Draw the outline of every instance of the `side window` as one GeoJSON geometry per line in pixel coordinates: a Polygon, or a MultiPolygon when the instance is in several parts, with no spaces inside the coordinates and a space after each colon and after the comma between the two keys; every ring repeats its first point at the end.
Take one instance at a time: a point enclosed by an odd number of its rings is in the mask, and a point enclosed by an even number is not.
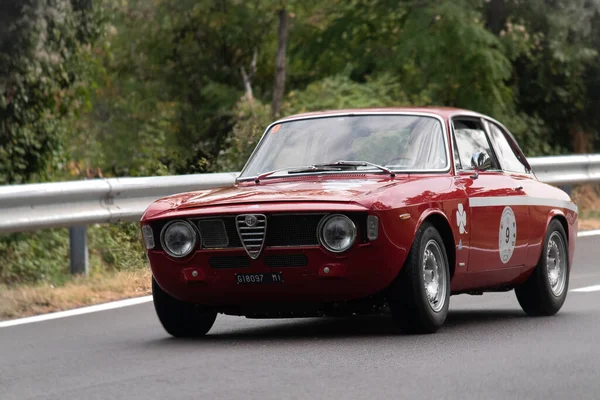
{"type": "Polygon", "coordinates": [[[486,134],[481,123],[476,120],[467,120],[455,119],[453,122],[455,140],[458,156],[455,153],[456,165],[458,169],[467,170],[471,169],[471,159],[474,154],[478,152],[485,152],[492,160],[492,169],[500,169],[498,163],[492,150],[486,134]]]}
{"type": "Polygon", "coordinates": [[[526,168],[517,157],[507,140],[502,130],[495,123],[487,122],[490,130],[491,138],[493,142],[499,158],[502,162],[503,169],[507,171],[519,173],[528,173],[526,168]]]}

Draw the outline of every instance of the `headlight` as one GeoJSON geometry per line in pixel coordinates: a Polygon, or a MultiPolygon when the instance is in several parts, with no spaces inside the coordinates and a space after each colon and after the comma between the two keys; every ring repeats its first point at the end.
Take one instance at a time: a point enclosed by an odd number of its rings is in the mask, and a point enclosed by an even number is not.
{"type": "Polygon", "coordinates": [[[325,217],[321,222],[318,229],[320,243],[328,250],[335,253],[343,252],[349,249],[353,244],[356,238],[356,227],[352,220],[344,215],[339,214],[335,214],[330,216],[325,217]]]}
{"type": "Polygon", "coordinates": [[[164,226],[161,232],[161,243],[164,250],[171,256],[177,258],[181,258],[190,254],[194,249],[196,242],[196,233],[190,224],[181,220],[173,221],[164,226]]]}

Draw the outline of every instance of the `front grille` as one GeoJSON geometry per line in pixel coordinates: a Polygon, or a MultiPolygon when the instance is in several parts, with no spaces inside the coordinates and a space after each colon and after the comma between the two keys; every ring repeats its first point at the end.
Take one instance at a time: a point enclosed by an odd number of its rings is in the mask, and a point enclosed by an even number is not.
{"type": "Polygon", "coordinates": [[[222,217],[226,230],[227,235],[229,239],[229,248],[242,248],[243,246],[237,231],[236,224],[234,216],[226,216],[222,217]]]}
{"type": "Polygon", "coordinates": [[[204,219],[198,221],[198,226],[199,228],[203,246],[207,248],[226,248],[230,244],[223,220],[219,219],[204,219]]]}
{"type": "Polygon", "coordinates": [[[249,256],[253,259],[255,259],[259,256],[265,241],[265,234],[267,227],[267,220],[266,216],[259,214],[248,214],[246,215],[240,215],[236,217],[236,225],[240,239],[249,256]]]}
{"type": "Polygon", "coordinates": [[[242,256],[214,256],[209,258],[209,265],[214,268],[246,268],[250,266],[250,259],[246,255],[242,256]]]}
{"type": "Polygon", "coordinates": [[[302,254],[292,254],[290,255],[270,255],[266,256],[264,262],[266,266],[271,267],[302,267],[308,265],[308,259],[306,255],[302,254]]]}
{"type": "Polygon", "coordinates": [[[271,215],[268,220],[269,227],[267,231],[266,246],[303,246],[318,245],[317,229],[318,225],[324,214],[283,214],[281,215],[271,215]]]}

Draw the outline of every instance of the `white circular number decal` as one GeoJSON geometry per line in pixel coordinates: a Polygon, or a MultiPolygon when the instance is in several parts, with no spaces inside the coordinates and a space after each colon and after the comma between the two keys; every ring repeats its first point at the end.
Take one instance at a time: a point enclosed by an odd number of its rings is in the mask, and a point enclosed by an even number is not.
{"type": "Polygon", "coordinates": [[[509,261],[512,256],[515,247],[517,230],[516,221],[513,210],[509,207],[505,207],[502,213],[499,231],[499,252],[501,260],[505,265],[509,261]]]}

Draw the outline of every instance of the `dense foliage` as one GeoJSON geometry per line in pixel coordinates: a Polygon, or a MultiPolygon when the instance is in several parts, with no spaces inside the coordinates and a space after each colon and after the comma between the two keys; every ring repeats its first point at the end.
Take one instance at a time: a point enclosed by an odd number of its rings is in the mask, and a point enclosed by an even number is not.
{"type": "MultiPolygon", "coordinates": [[[[2,143],[2,151],[15,157],[3,181],[14,182],[51,175],[78,174],[87,167],[100,168],[104,175],[145,175],[239,169],[266,124],[273,119],[271,104],[275,87],[275,58],[280,38],[278,14],[282,8],[288,17],[285,93],[281,114],[342,107],[434,104],[456,106],[488,113],[509,125],[529,155],[596,150],[600,122],[597,111],[599,105],[600,0],[464,0],[414,1],[370,0],[330,1],[204,0],[55,1],[27,0],[36,6],[52,5],[68,16],[61,19],[61,40],[45,35],[44,47],[62,55],[56,67],[67,73],[68,81],[48,66],[46,75],[34,78],[50,86],[44,98],[19,108],[33,115],[28,119],[4,118],[3,137],[20,135],[16,145],[2,143]],[[57,161],[68,160],[60,171],[57,161]],[[87,13],[81,13],[82,3],[88,6],[87,13]],[[57,106],[57,92],[63,97],[57,106]]],[[[23,57],[8,57],[12,64],[33,65],[40,62],[35,51],[22,47],[23,57]]],[[[37,83],[33,80],[23,87],[31,92],[37,83]]],[[[35,33],[22,33],[33,41],[35,33]]]]}
{"type": "Polygon", "coordinates": [[[302,1],[238,0],[14,0],[1,3],[0,19],[0,184],[63,178],[69,173],[79,177],[86,168],[100,168],[103,175],[147,175],[237,169],[273,115],[271,105],[275,90],[276,52],[281,43],[281,9],[287,17],[284,96],[280,114],[339,107],[446,104],[488,113],[506,123],[520,140],[528,155],[596,150],[600,120],[597,111],[600,106],[600,0],[416,0],[400,2],[389,0],[302,1]]]}
{"type": "MultiPolygon", "coordinates": [[[[438,105],[457,106],[487,113],[504,122],[513,131],[528,155],[599,151],[600,111],[600,0],[103,0],[8,0],[0,2],[0,184],[87,177],[173,174],[240,169],[267,124],[278,114],[347,107],[407,105],[438,105]],[[283,90],[283,100],[276,108],[274,98],[283,90]]],[[[5,240],[0,247],[0,259],[17,251],[36,252],[36,245],[26,247],[21,240],[5,240]]],[[[62,247],[55,234],[46,234],[47,245],[62,247]]]]}
{"type": "Polygon", "coordinates": [[[81,100],[85,99],[87,89],[81,85],[82,55],[90,49],[89,45],[98,37],[101,18],[94,18],[90,3],[84,0],[24,0],[20,1],[5,1],[0,3],[0,161],[0,184],[24,182],[51,178],[66,155],[62,150],[65,144],[66,120],[76,115],[81,106],[81,100]]]}

